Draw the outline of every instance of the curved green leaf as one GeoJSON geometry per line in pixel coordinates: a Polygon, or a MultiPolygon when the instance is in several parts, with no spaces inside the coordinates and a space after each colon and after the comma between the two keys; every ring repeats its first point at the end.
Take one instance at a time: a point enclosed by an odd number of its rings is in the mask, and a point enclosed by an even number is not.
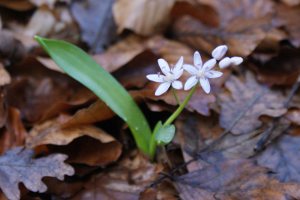
{"type": "Polygon", "coordinates": [[[74,45],[64,41],[43,38],[36,36],[34,37],[39,43],[48,53],[60,68],[61,68],[69,75],[84,85],[91,90],[101,99],[119,116],[127,123],[133,135],[138,147],[146,154],[149,155],[149,145],[151,136],[151,132],[148,124],[143,114],[130,95],[118,81],[111,75],[101,67],[87,54],[82,50],[74,45]]]}

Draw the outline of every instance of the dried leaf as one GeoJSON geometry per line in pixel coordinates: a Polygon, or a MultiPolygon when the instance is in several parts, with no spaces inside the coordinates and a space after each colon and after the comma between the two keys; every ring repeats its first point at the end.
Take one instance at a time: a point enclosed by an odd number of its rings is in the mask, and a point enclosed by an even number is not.
{"type": "Polygon", "coordinates": [[[205,199],[209,200],[220,199],[224,200],[241,199],[249,199],[264,200],[268,199],[272,200],[291,199],[296,199],[300,198],[299,185],[292,183],[282,183],[275,179],[268,177],[267,173],[267,169],[256,165],[249,160],[223,160],[207,166],[202,169],[189,173],[178,178],[176,184],[180,192],[180,197],[184,200],[188,200],[205,199]]]}
{"type": "Polygon", "coordinates": [[[159,164],[150,163],[149,160],[142,155],[135,152],[124,158],[119,162],[117,166],[111,168],[105,172],[101,173],[94,177],[85,185],[85,189],[73,198],[73,200],[82,199],[101,199],[105,200],[114,199],[120,199],[129,200],[138,199],[140,193],[144,190],[147,185],[154,181],[158,174],[162,170],[162,166],[159,164]]]}
{"type": "Polygon", "coordinates": [[[300,149],[300,138],[298,137],[288,135],[284,135],[284,136],[280,138],[276,141],[271,144],[268,148],[259,155],[257,157],[258,164],[270,168],[274,173],[274,177],[283,182],[295,182],[300,183],[300,174],[298,168],[296,167],[300,165],[300,161],[297,156],[300,149]]]}
{"type": "Polygon", "coordinates": [[[106,0],[101,2],[100,4],[98,0],[89,0],[85,1],[75,1],[72,3],[71,10],[73,15],[80,27],[82,40],[88,44],[93,52],[103,52],[108,45],[114,40],[116,39],[116,26],[112,14],[112,5],[114,2],[114,0],[106,0]]]}
{"type": "Polygon", "coordinates": [[[52,11],[51,11],[46,7],[41,7],[37,10],[36,10],[29,22],[25,30],[25,34],[32,37],[35,35],[46,36],[52,31],[57,21],[52,11]]]}
{"type": "Polygon", "coordinates": [[[4,86],[10,83],[11,81],[11,77],[9,73],[7,72],[2,63],[0,63],[0,87],[4,86]]]}
{"type": "Polygon", "coordinates": [[[65,175],[71,176],[74,174],[74,170],[71,166],[64,163],[66,159],[66,155],[60,154],[54,154],[43,158],[33,159],[34,153],[31,149],[24,149],[19,147],[6,152],[6,153],[0,157],[0,171],[1,177],[0,182],[0,186],[3,192],[4,192],[8,199],[15,200],[20,199],[20,192],[17,185],[21,182],[24,183],[25,187],[34,192],[44,192],[47,190],[47,186],[40,180],[44,177],[47,176],[55,177],[63,181],[65,175]]]}
{"type": "Polygon", "coordinates": [[[31,9],[35,6],[33,5],[27,0],[17,0],[11,1],[13,0],[1,0],[0,3],[0,5],[5,7],[19,11],[26,11],[31,9]]]}
{"type": "Polygon", "coordinates": [[[273,2],[269,0],[263,2],[257,1],[254,2],[250,0],[237,0],[233,1],[219,0],[210,1],[204,0],[199,0],[198,2],[212,7],[216,11],[215,14],[219,19],[218,27],[207,26],[204,21],[202,22],[190,17],[184,17],[175,23],[174,30],[177,38],[183,40],[195,48],[206,51],[208,54],[219,44],[225,44],[229,46],[230,52],[233,55],[248,56],[266,36],[268,31],[272,30],[274,28],[271,22],[272,18],[272,14],[274,11],[273,6],[273,2]]]}
{"type": "Polygon", "coordinates": [[[173,0],[166,0],[162,3],[161,1],[157,0],[132,0],[129,4],[127,0],[118,0],[113,6],[113,13],[116,23],[118,27],[118,33],[122,32],[124,29],[128,29],[132,30],[137,33],[143,35],[149,35],[160,32],[164,29],[168,21],[169,15],[175,1],[173,0]]]}
{"type": "Polygon", "coordinates": [[[9,105],[17,108],[21,111],[22,117],[26,119],[29,123],[43,121],[55,116],[74,107],[88,103],[95,98],[94,94],[86,88],[65,75],[48,69],[46,68],[34,58],[27,58],[24,62],[14,66],[10,71],[12,78],[12,82],[9,86],[7,96],[7,101],[9,105]]]}
{"type": "Polygon", "coordinates": [[[288,38],[295,47],[300,47],[300,39],[299,41],[300,35],[300,26],[297,19],[300,13],[300,9],[299,6],[293,7],[292,7],[280,5],[276,7],[276,11],[277,15],[276,19],[278,24],[282,25],[288,34],[288,38]]]}
{"type": "Polygon", "coordinates": [[[263,86],[257,83],[253,75],[247,72],[244,82],[243,82],[236,77],[232,75],[229,80],[225,84],[226,88],[230,91],[231,95],[225,94],[220,95],[221,101],[221,106],[220,123],[222,127],[226,129],[229,128],[235,119],[248,105],[251,102],[256,98],[259,98],[254,104],[245,114],[239,121],[232,129],[231,132],[235,134],[245,134],[251,132],[261,126],[262,122],[258,118],[263,115],[274,117],[279,117],[286,113],[283,103],[285,99],[281,93],[276,91],[270,90],[263,86]]]}
{"type": "Polygon", "coordinates": [[[49,148],[57,152],[62,152],[70,156],[69,157],[68,161],[74,163],[81,163],[92,166],[102,166],[108,164],[117,160],[121,154],[122,150],[122,145],[111,136],[104,131],[91,125],[77,125],[73,124],[73,127],[63,128],[63,119],[61,123],[57,120],[51,120],[39,125],[34,126],[26,140],[26,147],[36,147],[45,144],[50,145],[59,145],[50,147],[49,148]],[[59,147],[63,145],[68,145],[65,147],[59,147]],[[81,149],[80,152],[76,150],[81,149]],[[82,137],[84,136],[90,136],[88,137],[82,137]]]}

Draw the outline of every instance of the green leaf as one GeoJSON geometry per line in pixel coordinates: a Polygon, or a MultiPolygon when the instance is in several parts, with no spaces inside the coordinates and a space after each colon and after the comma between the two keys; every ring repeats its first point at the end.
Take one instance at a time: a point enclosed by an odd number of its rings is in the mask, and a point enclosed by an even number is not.
{"type": "Polygon", "coordinates": [[[60,68],[62,68],[66,73],[91,90],[101,99],[119,116],[127,123],[133,135],[139,149],[141,149],[145,154],[149,155],[149,151],[151,132],[148,124],[143,114],[130,95],[118,81],[111,75],[101,67],[87,54],[82,50],[74,45],[64,41],[43,38],[36,36],[34,37],[39,43],[48,53],[60,68]]]}
{"type": "Polygon", "coordinates": [[[171,125],[162,126],[157,132],[155,135],[155,139],[158,145],[165,145],[171,142],[175,135],[175,130],[176,130],[174,125],[171,124],[171,125]]]}

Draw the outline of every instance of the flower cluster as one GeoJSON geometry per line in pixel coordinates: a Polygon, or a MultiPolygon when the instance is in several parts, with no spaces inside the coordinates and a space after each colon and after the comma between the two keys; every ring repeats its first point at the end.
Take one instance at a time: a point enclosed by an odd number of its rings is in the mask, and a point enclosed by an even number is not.
{"type": "Polygon", "coordinates": [[[222,45],[217,47],[211,52],[212,58],[203,63],[200,53],[197,50],[194,54],[193,65],[189,64],[185,64],[182,55],[178,60],[174,67],[170,67],[168,63],[163,59],[158,59],[158,64],[163,74],[151,74],[146,76],[149,80],[160,83],[159,87],[156,89],[155,94],[157,96],[161,95],[167,91],[172,86],[173,88],[178,90],[184,88],[184,90],[188,90],[195,86],[198,82],[206,93],[210,93],[210,84],[208,79],[221,77],[223,73],[219,71],[212,70],[218,62],[219,67],[222,69],[232,65],[240,65],[244,60],[240,57],[224,57],[228,49],[227,45],[222,45]],[[178,79],[183,75],[184,70],[190,74],[190,76],[187,80],[183,86],[182,82],[178,79]]]}

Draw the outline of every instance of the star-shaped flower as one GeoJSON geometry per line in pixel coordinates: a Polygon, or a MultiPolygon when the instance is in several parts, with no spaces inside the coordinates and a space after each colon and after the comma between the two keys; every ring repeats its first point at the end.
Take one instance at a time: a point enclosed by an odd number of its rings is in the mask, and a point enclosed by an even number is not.
{"type": "Polygon", "coordinates": [[[192,75],[186,82],[184,86],[184,90],[189,90],[199,82],[201,86],[206,93],[210,93],[210,84],[208,80],[210,78],[216,78],[221,77],[223,73],[221,72],[212,70],[212,69],[216,64],[216,59],[211,59],[207,61],[203,64],[200,54],[197,50],[194,54],[194,65],[184,64],[183,67],[186,71],[192,75]]]}
{"type": "Polygon", "coordinates": [[[152,74],[145,76],[150,80],[156,82],[161,83],[157,89],[156,88],[155,95],[157,96],[161,95],[166,92],[169,88],[171,86],[176,89],[182,89],[183,86],[180,80],[179,82],[178,80],[181,76],[183,73],[183,58],[182,55],[175,65],[174,68],[170,68],[168,63],[163,59],[158,59],[158,64],[161,70],[164,75],[158,74],[152,74]]]}

